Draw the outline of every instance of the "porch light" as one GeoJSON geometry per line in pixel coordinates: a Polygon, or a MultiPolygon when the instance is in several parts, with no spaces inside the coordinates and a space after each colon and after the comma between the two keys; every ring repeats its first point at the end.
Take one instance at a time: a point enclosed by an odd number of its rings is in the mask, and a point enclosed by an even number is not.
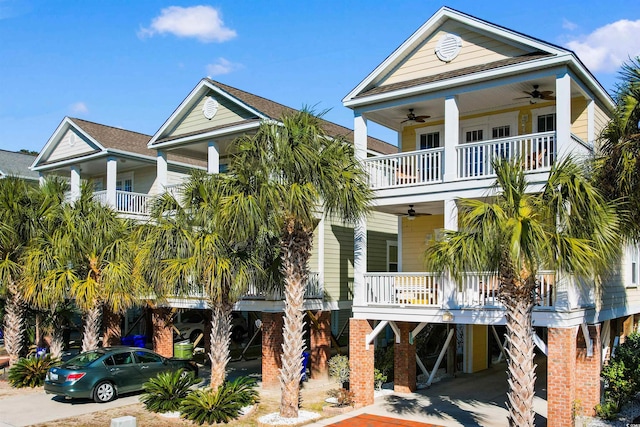
{"type": "Polygon", "coordinates": [[[442,321],[445,322],[450,322],[454,320],[454,315],[448,310],[446,310],[442,315],[442,321]]]}
{"type": "Polygon", "coordinates": [[[414,220],[416,217],[416,212],[413,208],[413,205],[410,205],[410,208],[407,213],[407,219],[410,221],[414,220]]]}

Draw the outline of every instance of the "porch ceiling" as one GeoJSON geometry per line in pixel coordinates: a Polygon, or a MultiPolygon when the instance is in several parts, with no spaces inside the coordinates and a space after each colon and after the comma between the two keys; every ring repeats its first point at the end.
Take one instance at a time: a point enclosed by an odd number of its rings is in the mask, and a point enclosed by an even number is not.
{"type": "MultiPolygon", "coordinates": [[[[553,91],[555,96],[555,76],[549,76],[529,80],[502,84],[489,82],[483,85],[482,89],[473,90],[459,89],[458,105],[461,116],[483,113],[494,110],[505,110],[529,105],[530,101],[525,93],[532,91],[534,85],[538,85],[538,91],[553,91]]],[[[427,115],[431,116],[426,123],[444,120],[444,91],[439,91],[428,94],[413,95],[403,100],[399,100],[389,107],[366,112],[367,119],[399,132],[406,126],[411,126],[422,123],[410,122],[400,123],[407,118],[410,108],[415,115],[427,115]],[[442,95],[430,100],[416,100],[417,98],[432,95],[438,96],[438,92],[442,95]]],[[[571,98],[579,97],[584,99],[585,95],[579,85],[571,81],[571,98]]],[[[538,103],[549,102],[538,99],[538,103]]],[[[446,92],[451,95],[451,87],[446,92]]]]}
{"type": "MultiPolygon", "coordinates": [[[[86,178],[103,175],[106,175],[107,171],[107,156],[102,156],[97,158],[86,160],[79,159],[72,165],[80,167],[80,174],[82,178],[86,178]]],[[[118,173],[125,172],[147,166],[154,166],[154,162],[138,160],[131,158],[125,158],[119,157],[118,160],[117,169],[118,173]]],[[[70,176],[71,170],[71,165],[64,165],[46,170],[45,173],[52,173],[66,177],[70,176]]]]}

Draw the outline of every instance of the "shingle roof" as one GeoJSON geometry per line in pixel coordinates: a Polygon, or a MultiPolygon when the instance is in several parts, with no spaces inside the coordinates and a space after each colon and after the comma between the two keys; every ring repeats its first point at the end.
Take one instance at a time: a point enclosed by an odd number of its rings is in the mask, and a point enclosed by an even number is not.
{"type": "MultiPolygon", "coordinates": [[[[258,111],[273,120],[280,120],[284,115],[294,113],[298,111],[294,109],[262,97],[210,79],[205,79],[211,84],[258,111]]],[[[342,136],[353,143],[353,131],[348,128],[326,120],[322,120],[324,124],[324,129],[329,135],[336,136],[342,136]]],[[[385,142],[379,139],[369,136],[367,143],[367,147],[373,151],[384,154],[392,154],[398,152],[398,147],[385,142]]],[[[160,139],[155,142],[164,142],[176,139],[225,128],[231,126],[227,124],[225,125],[212,127],[208,129],[201,130],[184,134],[176,135],[166,138],[160,139]]],[[[247,119],[242,122],[238,122],[231,124],[235,125],[243,123],[257,122],[260,120],[257,116],[255,119],[247,119]]]]}
{"type": "MultiPolygon", "coordinates": [[[[248,92],[232,87],[211,79],[206,79],[210,83],[214,85],[246,104],[259,111],[266,116],[274,120],[280,120],[284,115],[295,113],[297,110],[248,92]]],[[[353,131],[348,128],[323,119],[324,129],[330,136],[343,136],[349,141],[353,142],[353,131]]],[[[373,137],[368,137],[368,149],[383,154],[390,154],[397,153],[397,147],[373,137]]]]}
{"type": "Polygon", "coordinates": [[[28,169],[35,160],[35,156],[28,154],[8,151],[0,149],[0,177],[7,176],[14,176],[25,179],[32,180],[39,180],[39,173],[28,169]]]}
{"type": "MultiPolygon", "coordinates": [[[[69,118],[72,122],[87,133],[105,148],[149,156],[155,156],[155,150],[149,149],[147,145],[152,136],[136,132],[75,118],[69,118]]],[[[206,161],[191,158],[168,153],[168,160],[193,165],[202,166],[206,166],[206,161]]]]}
{"type": "Polygon", "coordinates": [[[480,72],[536,60],[553,56],[552,54],[540,52],[535,52],[515,57],[508,58],[488,63],[471,66],[451,71],[386,85],[374,87],[358,94],[355,98],[361,98],[373,95],[385,93],[417,86],[425,84],[480,72]]]}

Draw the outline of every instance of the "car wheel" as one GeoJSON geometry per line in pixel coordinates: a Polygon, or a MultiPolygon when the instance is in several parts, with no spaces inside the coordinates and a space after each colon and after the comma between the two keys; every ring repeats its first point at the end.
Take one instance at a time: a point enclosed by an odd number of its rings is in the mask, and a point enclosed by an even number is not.
{"type": "Polygon", "coordinates": [[[114,399],[116,395],[116,391],[114,385],[107,381],[103,381],[96,386],[94,390],[94,401],[98,403],[105,403],[110,401],[114,399]]]}
{"type": "Polygon", "coordinates": [[[244,335],[244,330],[242,327],[238,326],[236,327],[234,327],[232,331],[232,340],[236,342],[241,342],[244,335]]]}

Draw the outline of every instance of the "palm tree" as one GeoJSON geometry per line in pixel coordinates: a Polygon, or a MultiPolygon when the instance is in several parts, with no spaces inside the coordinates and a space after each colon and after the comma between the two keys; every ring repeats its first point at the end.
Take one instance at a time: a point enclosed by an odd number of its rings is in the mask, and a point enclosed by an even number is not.
{"type": "Polygon", "coordinates": [[[83,312],[83,332],[82,351],[98,348],[100,332],[102,308],[105,303],[117,311],[123,311],[137,303],[138,294],[133,274],[131,242],[129,240],[131,224],[117,216],[114,210],[93,198],[92,186],[89,184],[82,187],[80,198],[72,203],[65,204],[61,212],[61,226],[55,231],[53,240],[55,255],[61,262],[64,285],[77,307],[83,312]]]}
{"type": "Polygon", "coordinates": [[[61,202],[64,192],[64,184],[58,180],[50,180],[42,187],[32,185],[19,178],[10,177],[0,180],[0,285],[6,298],[4,322],[5,347],[10,357],[10,364],[16,363],[23,350],[25,329],[24,312],[26,305],[19,285],[22,278],[23,270],[21,260],[29,242],[39,234],[42,230],[47,228],[52,217],[52,213],[61,202]]]}
{"type": "Polygon", "coordinates": [[[503,161],[495,164],[497,178],[493,190],[485,200],[460,200],[459,231],[446,231],[440,238],[429,245],[426,252],[427,267],[436,271],[447,271],[455,278],[460,278],[465,271],[495,271],[499,281],[499,297],[506,309],[508,366],[508,417],[510,426],[532,426],[534,421],[533,403],[535,379],[534,346],[532,335],[532,311],[536,300],[537,274],[541,269],[554,270],[558,274],[588,279],[605,270],[619,249],[617,229],[618,223],[614,207],[606,201],[590,182],[584,170],[570,158],[552,167],[547,183],[540,193],[528,193],[528,183],[519,162],[503,161]]]}
{"type": "Polygon", "coordinates": [[[165,194],[154,207],[154,222],[144,229],[141,239],[144,243],[138,258],[141,270],[145,270],[146,282],[151,285],[149,292],[160,301],[169,296],[178,296],[196,292],[204,293],[212,310],[210,347],[209,356],[211,363],[211,387],[215,389],[223,384],[226,374],[226,367],[230,358],[231,316],[234,303],[240,298],[255,275],[256,267],[251,257],[250,247],[246,244],[233,239],[217,222],[218,205],[217,200],[219,196],[217,182],[221,177],[196,172],[182,188],[184,196],[181,202],[169,194],[165,194]]]}
{"type": "Polygon", "coordinates": [[[617,200],[620,204],[622,224],[621,226],[625,236],[635,241],[640,241],[640,63],[640,56],[623,64],[620,73],[621,81],[618,85],[615,94],[616,108],[613,117],[604,129],[599,138],[601,145],[596,164],[596,181],[603,194],[612,200],[617,200]]]}
{"type": "Polygon", "coordinates": [[[282,117],[281,125],[268,122],[263,123],[255,135],[243,137],[235,143],[236,153],[229,172],[253,190],[240,194],[228,193],[221,201],[225,224],[233,233],[250,232],[256,233],[267,225],[280,240],[281,271],[284,276],[284,293],[285,299],[281,380],[281,398],[280,413],[283,417],[294,418],[298,415],[299,393],[304,345],[304,295],[308,274],[308,263],[311,253],[314,232],[320,213],[353,224],[367,212],[371,195],[364,172],[354,155],[354,147],[339,136],[328,135],[323,128],[322,113],[318,116],[306,108],[301,111],[282,117]]]}

